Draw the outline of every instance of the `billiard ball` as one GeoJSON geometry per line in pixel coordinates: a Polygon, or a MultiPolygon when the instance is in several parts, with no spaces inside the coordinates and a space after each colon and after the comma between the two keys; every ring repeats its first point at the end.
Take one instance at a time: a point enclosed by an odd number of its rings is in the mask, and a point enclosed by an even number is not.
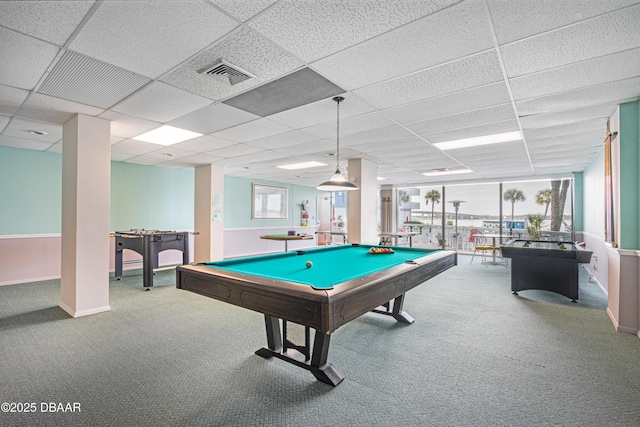
{"type": "Polygon", "coordinates": [[[313,265],[314,264],[310,261],[307,261],[305,265],[306,265],[307,268],[311,268],[313,265]]]}

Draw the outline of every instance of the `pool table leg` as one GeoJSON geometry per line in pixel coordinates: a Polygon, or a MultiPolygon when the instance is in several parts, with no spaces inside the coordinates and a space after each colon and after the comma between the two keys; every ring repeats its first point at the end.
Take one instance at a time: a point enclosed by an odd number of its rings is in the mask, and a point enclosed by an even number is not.
{"type": "Polygon", "coordinates": [[[414,319],[406,312],[402,310],[404,301],[405,294],[402,294],[394,299],[392,307],[390,307],[391,303],[389,302],[371,311],[376,313],[381,314],[392,316],[396,321],[403,323],[410,324],[414,322],[414,319]]]}
{"type": "Polygon", "coordinates": [[[304,356],[301,358],[297,358],[283,350],[283,339],[280,327],[280,319],[265,314],[265,323],[267,335],[267,345],[254,353],[264,358],[275,357],[310,371],[318,380],[333,386],[337,386],[344,378],[343,374],[332,364],[327,362],[330,339],[330,335],[315,331],[312,355],[310,362],[304,356]]]}

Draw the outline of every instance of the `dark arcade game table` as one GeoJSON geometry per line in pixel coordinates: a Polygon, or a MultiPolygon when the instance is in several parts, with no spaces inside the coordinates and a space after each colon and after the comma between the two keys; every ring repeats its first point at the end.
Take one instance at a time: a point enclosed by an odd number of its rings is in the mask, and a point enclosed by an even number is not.
{"type": "Polygon", "coordinates": [[[183,264],[189,264],[189,232],[185,231],[178,231],[142,230],[135,229],[128,231],[114,233],[115,241],[115,276],[118,280],[122,277],[123,269],[123,257],[122,253],[124,249],[128,249],[140,254],[143,258],[143,286],[146,290],[150,290],[153,286],[153,270],[158,268],[158,254],[163,251],[173,249],[181,251],[183,255],[183,264]]]}

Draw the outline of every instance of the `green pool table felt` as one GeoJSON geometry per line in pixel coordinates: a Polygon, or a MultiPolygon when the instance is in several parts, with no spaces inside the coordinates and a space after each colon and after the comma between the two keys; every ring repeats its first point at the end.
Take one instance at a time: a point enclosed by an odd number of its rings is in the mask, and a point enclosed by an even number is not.
{"type": "Polygon", "coordinates": [[[311,286],[315,289],[331,289],[334,285],[363,276],[428,255],[438,251],[411,248],[393,247],[395,253],[387,254],[369,254],[369,245],[350,246],[346,245],[327,248],[321,248],[253,257],[212,262],[204,264],[210,267],[279,280],[298,283],[311,286]],[[310,268],[306,267],[306,261],[311,261],[314,265],[310,268]]]}

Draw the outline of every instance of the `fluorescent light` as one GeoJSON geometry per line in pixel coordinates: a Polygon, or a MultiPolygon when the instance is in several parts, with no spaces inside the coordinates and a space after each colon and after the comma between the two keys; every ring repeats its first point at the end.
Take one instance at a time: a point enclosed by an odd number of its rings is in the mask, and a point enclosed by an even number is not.
{"type": "Polygon", "coordinates": [[[305,162],[293,164],[277,166],[279,168],[281,168],[291,170],[310,168],[321,166],[326,166],[326,164],[324,163],[319,162],[315,161],[308,161],[310,162],[305,162]]]}
{"type": "Polygon", "coordinates": [[[463,174],[472,173],[473,171],[469,169],[463,169],[451,170],[445,169],[443,170],[435,170],[431,172],[427,172],[423,173],[423,175],[428,176],[439,176],[446,175],[463,174]]]}
{"type": "Polygon", "coordinates": [[[475,146],[486,145],[519,140],[523,139],[520,131],[516,131],[514,132],[510,132],[498,134],[462,139],[448,141],[436,143],[433,143],[434,146],[442,150],[454,149],[475,146]]]}
{"type": "Polygon", "coordinates": [[[152,143],[166,146],[171,145],[198,137],[203,135],[203,134],[190,131],[166,125],[163,126],[142,134],[131,139],[152,143]]]}
{"type": "Polygon", "coordinates": [[[387,179],[386,178],[378,176],[377,179],[378,181],[382,181],[387,179]]]}

